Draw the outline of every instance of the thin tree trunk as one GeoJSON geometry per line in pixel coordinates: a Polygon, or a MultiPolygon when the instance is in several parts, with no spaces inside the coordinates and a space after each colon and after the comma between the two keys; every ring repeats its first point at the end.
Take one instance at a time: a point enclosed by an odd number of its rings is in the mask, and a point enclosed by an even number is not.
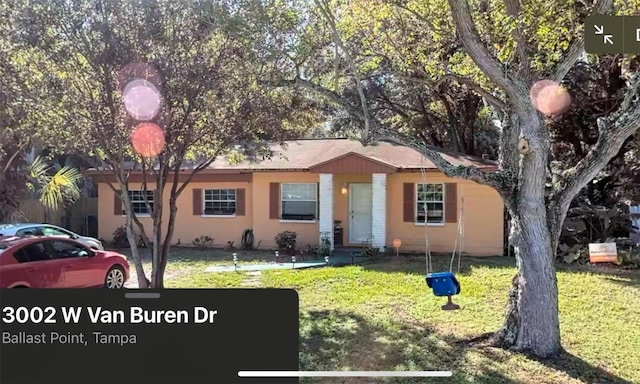
{"type": "MultiPolygon", "coordinates": [[[[163,254],[162,231],[163,206],[164,192],[166,184],[167,173],[169,168],[161,161],[160,169],[155,174],[155,185],[152,214],[153,220],[153,232],[152,255],[151,288],[163,288],[163,271],[160,267],[162,254],[163,254]]],[[[143,183],[146,189],[147,186],[145,164],[143,161],[143,183]]]]}
{"type": "Polygon", "coordinates": [[[162,244],[159,240],[161,236],[157,236],[154,242],[153,247],[153,251],[151,283],[151,288],[163,288],[163,284],[164,268],[161,267],[162,262],[162,258],[165,252],[164,248],[162,244]]]}
{"type": "Polygon", "coordinates": [[[166,270],[166,267],[168,262],[169,248],[165,247],[163,247],[158,267],[157,266],[158,274],[158,279],[157,284],[158,284],[157,288],[164,288],[164,278],[166,270]]]}
{"type": "Polygon", "coordinates": [[[136,271],[138,283],[138,287],[141,289],[149,288],[149,281],[146,277],[144,269],[142,265],[141,259],[138,248],[136,242],[136,237],[131,220],[127,219],[126,227],[127,237],[130,244],[135,244],[130,246],[132,252],[132,256],[134,260],[134,264],[136,271]]]}
{"type": "Polygon", "coordinates": [[[155,188],[157,189],[154,194],[154,204],[153,211],[154,215],[153,226],[152,262],[151,283],[151,288],[163,288],[163,273],[159,267],[162,253],[163,253],[162,232],[162,214],[163,206],[162,202],[163,194],[160,188],[164,189],[164,183],[156,183],[156,185],[163,184],[155,188]]]}
{"type": "Polygon", "coordinates": [[[121,191],[121,199],[123,204],[123,208],[125,212],[125,225],[127,236],[135,266],[138,283],[138,287],[141,289],[145,289],[149,287],[149,281],[146,276],[140,255],[136,236],[133,225],[133,214],[130,199],[128,195],[128,189],[126,184],[119,180],[121,191]]]}
{"type": "Polygon", "coordinates": [[[165,237],[158,267],[158,280],[159,288],[164,288],[164,276],[168,260],[171,243],[175,229],[175,222],[178,210],[176,202],[177,196],[176,187],[177,185],[174,181],[174,186],[172,189],[172,196],[169,202],[169,215],[167,233],[165,237]]]}

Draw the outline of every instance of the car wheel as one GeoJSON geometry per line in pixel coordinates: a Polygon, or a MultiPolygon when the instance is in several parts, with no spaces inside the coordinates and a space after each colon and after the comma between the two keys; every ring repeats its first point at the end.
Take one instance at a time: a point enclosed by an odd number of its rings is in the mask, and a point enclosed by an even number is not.
{"type": "Polygon", "coordinates": [[[120,289],[124,287],[125,279],[125,274],[123,268],[119,266],[114,266],[109,269],[105,278],[104,287],[108,289],[120,289]]]}
{"type": "Polygon", "coordinates": [[[12,287],[15,288],[30,288],[28,287],[23,285],[19,285],[19,286],[12,287]]]}

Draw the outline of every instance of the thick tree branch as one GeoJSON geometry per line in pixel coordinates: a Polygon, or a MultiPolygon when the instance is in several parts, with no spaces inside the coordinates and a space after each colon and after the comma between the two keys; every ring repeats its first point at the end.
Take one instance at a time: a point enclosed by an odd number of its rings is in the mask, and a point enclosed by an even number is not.
{"type": "Polygon", "coordinates": [[[284,80],[270,81],[257,81],[261,85],[276,87],[289,87],[300,86],[316,93],[324,97],[330,101],[342,107],[349,113],[360,119],[363,119],[362,111],[356,106],[351,104],[347,101],[339,94],[335,92],[314,83],[310,81],[302,79],[298,77],[296,79],[290,80],[282,79],[284,80]]]}
{"type": "MultiPolygon", "coordinates": [[[[439,92],[438,97],[442,102],[446,112],[448,120],[448,125],[447,123],[449,134],[450,134],[453,146],[453,150],[459,152],[467,153],[466,143],[465,142],[463,136],[460,131],[460,126],[459,126],[457,118],[453,112],[452,108],[449,101],[444,94],[439,92]]],[[[464,127],[462,129],[464,132],[464,127]]]]}
{"type": "Polygon", "coordinates": [[[580,58],[584,52],[584,40],[581,35],[577,40],[573,42],[564,56],[564,59],[558,64],[552,77],[553,80],[557,82],[562,82],[565,77],[569,72],[574,65],[580,58]]]}
{"type": "MultiPolygon", "coordinates": [[[[582,34],[578,39],[573,42],[566,53],[564,55],[564,59],[557,65],[552,78],[557,82],[561,82],[571,69],[584,53],[584,40],[582,34]]],[[[613,9],[613,0],[599,0],[592,13],[595,14],[609,14],[613,9]]],[[[587,34],[589,31],[585,31],[587,34]]],[[[592,26],[587,26],[588,28],[592,26]]]]}
{"type": "MultiPolygon", "coordinates": [[[[516,114],[513,113],[504,117],[501,122],[502,125],[499,144],[499,159],[500,169],[506,174],[516,178],[519,171],[520,154],[517,149],[520,132],[518,128],[518,118],[516,114]]],[[[517,183],[513,183],[512,189],[517,187],[517,183]]]]}
{"type": "MultiPolygon", "coordinates": [[[[378,121],[377,119],[371,117],[371,124],[377,134],[375,139],[379,141],[387,141],[412,148],[423,154],[433,162],[436,167],[449,177],[463,178],[469,180],[492,187],[502,194],[509,190],[515,181],[506,177],[499,171],[486,172],[472,166],[457,166],[452,164],[443,158],[441,154],[436,148],[428,146],[415,138],[410,138],[402,135],[378,121]]],[[[309,81],[298,78],[294,80],[282,80],[277,82],[269,81],[260,81],[259,83],[265,85],[278,87],[299,85],[308,89],[326,98],[346,110],[350,115],[362,120],[364,117],[360,108],[349,103],[337,93],[309,81]]]]}
{"type": "Polygon", "coordinates": [[[333,13],[327,0],[316,0],[314,1],[328,23],[332,33],[334,43],[343,53],[354,78],[360,101],[363,116],[364,130],[362,137],[363,143],[368,143],[371,130],[371,117],[369,111],[367,100],[362,83],[362,80],[355,65],[355,62],[350,54],[345,47],[339,34],[333,13]]]}
{"type": "Polygon", "coordinates": [[[527,87],[523,84],[518,84],[506,73],[502,70],[500,62],[491,54],[481,40],[470,10],[469,4],[467,0],[448,0],[458,35],[467,52],[471,58],[483,73],[493,82],[505,92],[508,98],[520,104],[528,104],[528,92],[523,88],[527,87]]]}
{"type": "Polygon", "coordinates": [[[505,187],[508,184],[499,171],[485,171],[473,166],[454,165],[442,157],[439,149],[425,144],[419,143],[415,140],[408,138],[403,138],[390,134],[386,136],[378,137],[378,140],[391,142],[396,144],[412,148],[423,154],[441,171],[448,177],[459,178],[468,180],[492,187],[502,194],[506,190],[505,187]]]}
{"type": "Polygon", "coordinates": [[[560,185],[556,185],[552,200],[554,205],[559,208],[561,212],[566,212],[571,202],[581,189],[585,187],[608,163],[612,158],[616,156],[627,139],[640,129],[640,74],[635,74],[629,83],[630,85],[619,110],[607,117],[598,119],[599,139],[583,159],[578,162],[575,166],[563,172],[560,185]]]}
{"type": "Polygon", "coordinates": [[[13,154],[7,161],[3,169],[2,173],[6,173],[9,169],[14,160],[20,155],[22,155],[24,150],[28,147],[28,142],[25,142],[18,147],[13,154]]]}
{"type": "MultiPolygon", "coordinates": [[[[456,75],[452,74],[447,74],[435,83],[436,87],[448,80],[452,80],[462,84],[466,85],[470,88],[476,92],[481,96],[489,103],[496,108],[497,114],[502,115],[508,106],[501,100],[490,93],[477,83],[471,79],[456,75]]],[[[414,79],[417,80],[422,80],[420,79],[414,79]]]]}
{"type": "Polygon", "coordinates": [[[505,0],[505,3],[507,14],[515,24],[512,34],[516,44],[516,53],[518,57],[519,65],[519,74],[523,81],[528,85],[531,81],[531,73],[529,55],[529,43],[521,26],[524,18],[522,12],[522,8],[519,0],[505,0]]]}

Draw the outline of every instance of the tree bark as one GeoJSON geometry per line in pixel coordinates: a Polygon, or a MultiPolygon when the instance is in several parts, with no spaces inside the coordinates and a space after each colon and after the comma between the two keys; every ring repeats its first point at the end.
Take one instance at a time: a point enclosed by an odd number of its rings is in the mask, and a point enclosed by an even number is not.
{"type": "MultiPolygon", "coordinates": [[[[510,240],[514,247],[518,270],[509,295],[505,323],[496,336],[496,341],[502,345],[522,351],[529,351],[540,357],[549,357],[561,351],[559,324],[557,282],[554,265],[556,241],[570,201],[588,179],[589,173],[577,171],[579,181],[571,180],[566,184],[572,188],[566,203],[561,197],[559,203],[547,206],[545,195],[546,173],[549,150],[549,136],[544,123],[529,101],[529,63],[526,40],[519,29],[515,29],[516,52],[520,61],[520,73],[505,71],[498,60],[488,50],[480,37],[473,19],[468,1],[448,0],[457,33],[471,58],[487,77],[504,92],[508,100],[509,123],[503,127],[500,145],[500,169],[506,179],[517,181],[507,188],[496,188],[501,195],[512,218],[510,240]],[[519,154],[516,142],[521,139],[527,140],[528,148],[519,154]]],[[[555,77],[559,82],[574,64],[581,53],[582,41],[577,41],[559,66],[555,77]]],[[[520,2],[507,1],[507,12],[517,20],[520,11],[520,2]]],[[[598,2],[594,10],[604,12],[612,6],[612,0],[603,0],[598,2]]],[[[596,160],[584,160],[596,168],[600,166],[596,160]]],[[[598,160],[603,161],[606,156],[599,155],[598,160]]]]}
{"type": "MultiPolygon", "coordinates": [[[[159,276],[158,280],[159,288],[164,288],[164,276],[168,262],[169,252],[175,229],[175,222],[178,210],[177,205],[177,196],[179,196],[178,187],[177,189],[178,182],[176,177],[173,182],[169,204],[169,215],[167,231],[162,248],[158,268],[158,272],[159,276]]],[[[178,175],[178,172],[174,173],[178,175]]]]}
{"type": "Polygon", "coordinates": [[[510,241],[514,248],[518,270],[509,299],[507,314],[504,325],[496,335],[500,344],[521,351],[529,351],[542,358],[553,356],[561,350],[558,306],[558,293],[554,262],[553,234],[550,232],[545,194],[545,186],[547,177],[546,166],[549,150],[549,141],[544,122],[534,109],[520,106],[527,116],[518,118],[520,131],[529,144],[529,149],[521,155],[517,186],[516,190],[504,193],[513,197],[506,205],[511,217],[511,226],[510,241]]]}
{"type": "Polygon", "coordinates": [[[553,356],[561,350],[561,344],[558,309],[558,296],[557,281],[551,244],[551,236],[546,226],[544,218],[535,218],[536,210],[520,206],[519,213],[509,212],[512,216],[510,238],[514,248],[518,271],[512,282],[512,287],[509,293],[505,321],[502,327],[496,334],[495,342],[501,346],[519,351],[529,351],[536,355],[544,358],[553,356]]]}
{"type": "Polygon", "coordinates": [[[126,184],[119,180],[121,189],[121,199],[123,203],[123,208],[125,212],[125,225],[127,236],[135,266],[139,288],[142,289],[148,288],[150,283],[145,274],[137,243],[137,240],[133,225],[133,214],[131,206],[131,202],[127,193],[128,190],[126,184]]]}

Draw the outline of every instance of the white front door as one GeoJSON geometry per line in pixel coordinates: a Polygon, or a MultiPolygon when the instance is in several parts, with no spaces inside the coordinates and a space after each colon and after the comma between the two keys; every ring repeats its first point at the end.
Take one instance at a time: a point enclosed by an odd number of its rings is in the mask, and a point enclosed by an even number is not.
{"type": "Polygon", "coordinates": [[[349,242],[353,244],[373,240],[371,239],[372,231],[372,184],[368,183],[354,183],[350,184],[349,197],[349,242]]]}

